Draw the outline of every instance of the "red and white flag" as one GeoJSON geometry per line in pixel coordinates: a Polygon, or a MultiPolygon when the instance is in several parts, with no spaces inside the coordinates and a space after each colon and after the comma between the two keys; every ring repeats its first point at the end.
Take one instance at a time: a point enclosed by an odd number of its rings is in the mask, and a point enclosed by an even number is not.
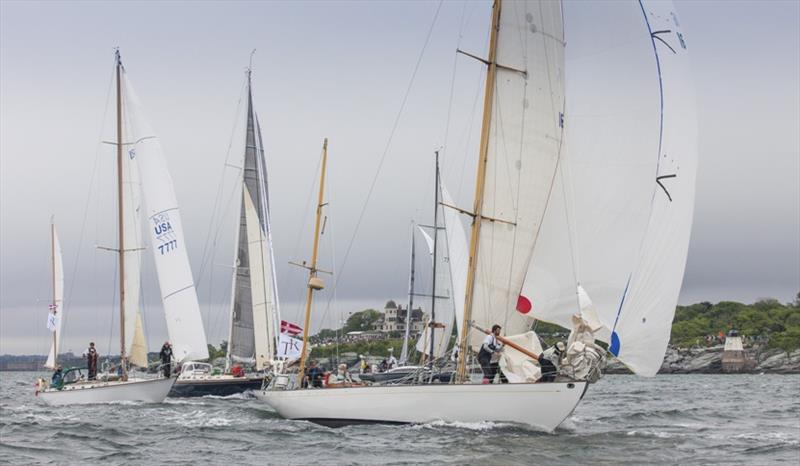
{"type": "Polygon", "coordinates": [[[281,332],[291,336],[295,336],[300,334],[303,332],[303,328],[293,323],[283,320],[281,320],[281,332]]]}

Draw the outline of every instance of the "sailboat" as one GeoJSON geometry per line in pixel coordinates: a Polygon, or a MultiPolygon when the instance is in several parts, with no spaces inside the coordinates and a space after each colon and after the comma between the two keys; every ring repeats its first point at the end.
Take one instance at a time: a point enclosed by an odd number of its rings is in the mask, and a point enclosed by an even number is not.
{"type": "Polygon", "coordinates": [[[420,378],[430,377],[435,381],[449,381],[451,373],[436,373],[433,369],[434,362],[439,368],[448,362],[443,359],[447,354],[454,327],[460,325],[456,318],[463,316],[462,302],[455,297],[463,296],[466,271],[467,248],[465,234],[457,211],[453,209],[445,210],[444,206],[455,204],[441,181],[437,150],[436,157],[436,166],[434,206],[434,225],[423,225],[412,222],[409,276],[408,309],[413,309],[415,296],[431,300],[431,314],[414,347],[430,364],[426,366],[407,365],[411,323],[410,310],[407,315],[405,333],[399,362],[400,366],[381,373],[361,374],[359,378],[366,381],[375,382],[405,383],[412,382],[420,378]],[[424,239],[431,259],[433,280],[431,286],[432,294],[418,293],[415,289],[415,263],[416,247],[415,238],[417,231],[424,239]],[[439,240],[439,232],[445,232],[443,241],[439,240]],[[434,231],[432,236],[427,230],[434,231]]]}
{"type": "MultiPolygon", "coordinates": [[[[564,31],[561,2],[548,0],[508,2],[494,0],[487,59],[478,58],[487,68],[473,209],[458,209],[472,218],[463,313],[461,319],[456,376],[452,383],[319,389],[309,389],[273,384],[259,395],[284,418],[307,420],[330,426],[363,423],[483,422],[488,421],[519,423],[552,432],[572,413],[590,386],[600,376],[606,354],[594,340],[608,341],[609,351],[639,375],[653,376],[664,356],[685,265],[693,208],[697,150],[685,41],[671,1],[639,0],[645,27],[641,39],[652,46],[660,95],[660,130],[651,153],[639,153],[639,164],[650,165],[647,193],[639,193],[647,207],[646,226],[632,243],[609,242],[595,247],[632,249],[637,260],[629,264],[612,309],[598,309],[578,276],[556,285],[569,295],[569,314],[550,314],[538,308],[534,293],[544,284],[533,271],[555,263],[534,261],[543,254],[536,240],[550,227],[546,216],[566,143],[564,31]],[[510,384],[471,384],[467,373],[468,359],[483,342],[483,331],[496,323],[510,336],[497,338],[506,344],[500,365],[510,384]],[[555,381],[541,382],[542,349],[533,328],[536,316],[573,328],[555,381]]],[[[579,185],[571,187],[577,196],[594,197],[599,191],[582,191],[579,185]]],[[[626,186],[613,186],[623,192],[626,186]]]]}
{"type": "MultiPolygon", "coordinates": [[[[81,404],[126,401],[163,402],[175,381],[175,377],[143,378],[130,372],[130,364],[147,367],[146,350],[139,306],[141,233],[141,218],[149,225],[150,244],[154,259],[165,316],[175,359],[179,363],[188,358],[208,358],[205,335],[183,235],[180,212],[158,138],[147,123],[138,100],[127,78],[118,50],[115,55],[116,115],[116,151],[117,168],[118,246],[112,250],[118,254],[119,271],[120,353],[119,377],[100,376],[95,380],[85,380],[78,369],[65,372],[63,386],[46,387],[41,384],[37,394],[44,402],[54,405],[81,404]],[[140,208],[142,198],[146,201],[147,209],[140,208]]],[[[61,276],[53,282],[62,280],[60,250],[53,226],[53,251],[59,250],[58,259],[54,251],[54,273],[61,276]]],[[[56,328],[52,353],[55,368],[61,323],[56,328]]],[[[54,309],[58,309],[61,286],[54,286],[54,309]]]]}
{"type": "Polygon", "coordinates": [[[245,147],[241,172],[241,202],[236,224],[236,234],[231,295],[229,334],[224,374],[214,374],[211,364],[192,361],[183,365],[180,376],[169,395],[174,397],[211,395],[224,396],[249,390],[261,388],[265,374],[247,374],[242,370],[232,374],[232,368],[237,365],[254,366],[258,372],[270,367],[276,355],[277,341],[280,331],[280,317],[269,211],[266,161],[258,118],[254,108],[251,76],[253,71],[248,67],[246,74],[247,99],[246,108],[245,147]]]}

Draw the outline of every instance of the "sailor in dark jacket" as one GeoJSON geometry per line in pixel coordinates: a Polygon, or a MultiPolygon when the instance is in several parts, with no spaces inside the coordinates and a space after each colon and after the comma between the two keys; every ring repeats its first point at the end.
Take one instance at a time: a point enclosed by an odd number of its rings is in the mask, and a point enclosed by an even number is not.
{"type": "Polygon", "coordinates": [[[171,366],[173,355],[172,348],[168,340],[162,347],[160,353],[160,358],[162,365],[162,369],[164,377],[169,377],[171,372],[171,366]]]}
{"type": "Polygon", "coordinates": [[[86,354],[87,362],[88,376],[88,380],[95,380],[97,373],[97,368],[98,354],[96,350],[94,342],[90,342],[89,347],[86,354]]]}

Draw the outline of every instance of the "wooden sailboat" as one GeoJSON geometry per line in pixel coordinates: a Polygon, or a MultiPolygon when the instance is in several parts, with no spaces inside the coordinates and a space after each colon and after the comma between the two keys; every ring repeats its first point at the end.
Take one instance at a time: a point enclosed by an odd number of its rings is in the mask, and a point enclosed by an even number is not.
{"type": "Polygon", "coordinates": [[[472,217],[465,296],[459,339],[459,355],[455,383],[316,389],[302,389],[273,385],[258,394],[284,418],[308,420],[330,426],[358,423],[422,423],[440,420],[466,422],[493,421],[521,423],[552,432],[572,413],[590,385],[599,375],[605,355],[593,341],[608,332],[611,352],[641,375],[654,375],[653,362],[662,360],[686,258],[693,203],[696,150],[696,135],[691,126],[692,108],[685,99],[663,100],[668,87],[678,94],[686,90],[688,61],[684,48],[670,47],[671,53],[659,54],[654,34],[672,34],[684,44],[671,2],[643,0],[639,1],[649,35],[641,38],[653,44],[661,93],[661,133],[656,156],[640,154],[639,164],[650,164],[658,173],[645,197],[651,201],[648,228],[641,236],[640,261],[631,269],[617,310],[597,312],[580,283],[569,279],[563,286],[572,288],[571,334],[560,375],[553,382],[539,382],[542,347],[531,328],[535,317],[550,317],[531,308],[531,289],[545,286],[529,277],[550,197],[561,157],[564,137],[564,40],[561,2],[545,0],[510,2],[494,1],[491,24],[487,71],[474,203],[472,210],[458,209],[472,217]],[[500,365],[511,384],[471,384],[467,372],[467,359],[480,346],[484,336],[482,330],[499,323],[509,337],[498,339],[507,343],[500,365]],[[670,188],[671,196],[658,196],[663,177],[679,178],[670,188]],[[671,163],[661,162],[664,147],[671,147],[671,163]],[[680,169],[680,177],[667,171],[680,169]]]}
{"type": "Polygon", "coordinates": [[[269,211],[266,161],[258,119],[254,108],[251,76],[253,71],[249,67],[246,72],[247,100],[246,108],[245,145],[241,175],[241,200],[236,233],[230,311],[230,322],[225,373],[214,375],[210,364],[192,361],[185,363],[178,379],[170,394],[174,397],[213,395],[224,396],[262,387],[266,369],[270,367],[275,357],[280,323],[280,317],[269,211]],[[241,371],[234,375],[231,370],[234,365],[253,367],[261,373],[254,374],[241,371]]]}
{"type": "MultiPolygon", "coordinates": [[[[140,232],[136,230],[140,213],[137,209],[125,209],[138,201],[140,189],[147,201],[147,221],[150,225],[150,238],[168,330],[177,363],[192,357],[206,358],[208,354],[195,290],[183,236],[180,216],[171,181],[158,140],[144,119],[136,97],[126,78],[120,55],[118,50],[115,57],[116,105],[116,140],[117,170],[118,246],[114,251],[118,253],[119,273],[120,348],[119,378],[101,377],[96,380],[86,380],[78,376],[80,371],[67,371],[64,385],[59,387],[42,387],[37,394],[47,404],[60,405],[129,401],[162,402],[175,381],[174,377],[154,378],[150,379],[135,377],[128,373],[132,354],[137,365],[147,365],[146,359],[140,362],[144,344],[138,305],[139,271],[139,244],[130,244],[132,238],[138,238],[140,232]],[[123,125],[123,113],[129,119],[123,125]],[[123,126],[128,132],[123,134],[123,126]]],[[[54,364],[58,339],[54,340],[54,364]]],[[[54,234],[53,245],[58,244],[54,234]]],[[[54,307],[59,306],[54,297],[54,307]]]]}

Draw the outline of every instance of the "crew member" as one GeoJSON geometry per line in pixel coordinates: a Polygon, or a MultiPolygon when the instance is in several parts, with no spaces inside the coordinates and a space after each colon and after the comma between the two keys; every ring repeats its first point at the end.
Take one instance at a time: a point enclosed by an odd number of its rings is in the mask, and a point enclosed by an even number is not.
{"type": "Polygon", "coordinates": [[[328,380],[328,387],[335,388],[344,387],[348,387],[352,385],[352,379],[350,374],[347,369],[347,365],[343,363],[338,365],[338,368],[336,372],[330,374],[328,380]]]}
{"type": "Polygon", "coordinates": [[[97,370],[98,353],[97,353],[94,342],[90,342],[89,347],[86,354],[88,374],[88,380],[96,380],[97,370]]]}
{"type": "Polygon", "coordinates": [[[160,353],[160,358],[164,377],[169,377],[171,372],[171,368],[173,353],[171,345],[169,341],[166,341],[162,347],[160,353]]]}
{"type": "Polygon", "coordinates": [[[541,369],[542,376],[540,382],[551,382],[555,380],[560,362],[561,355],[562,355],[566,345],[562,342],[557,342],[557,343],[544,351],[539,359],[539,362],[541,369]]]}
{"type": "Polygon", "coordinates": [[[61,389],[63,386],[63,371],[62,366],[58,365],[56,369],[52,376],[51,381],[51,387],[58,389],[61,389]]]}
{"type": "Polygon", "coordinates": [[[389,348],[389,356],[387,362],[387,369],[392,369],[396,367],[398,363],[396,358],[394,357],[393,352],[393,348],[389,348]]]}
{"type": "Polygon", "coordinates": [[[316,360],[312,360],[309,367],[306,371],[306,376],[303,382],[304,389],[309,386],[313,388],[323,388],[323,380],[324,374],[323,370],[319,367],[316,360]]]}
{"type": "Polygon", "coordinates": [[[499,367],[498,362],[492,362],[493,356],[500,353],[503,349],[503,345],[495,338],[500,335],[501,326],[496,324],[492,326],[491,333],[485,337],[478,355],[478,360],[484,375],[484,383],[494,383],[494,379],[499,367]]]}

